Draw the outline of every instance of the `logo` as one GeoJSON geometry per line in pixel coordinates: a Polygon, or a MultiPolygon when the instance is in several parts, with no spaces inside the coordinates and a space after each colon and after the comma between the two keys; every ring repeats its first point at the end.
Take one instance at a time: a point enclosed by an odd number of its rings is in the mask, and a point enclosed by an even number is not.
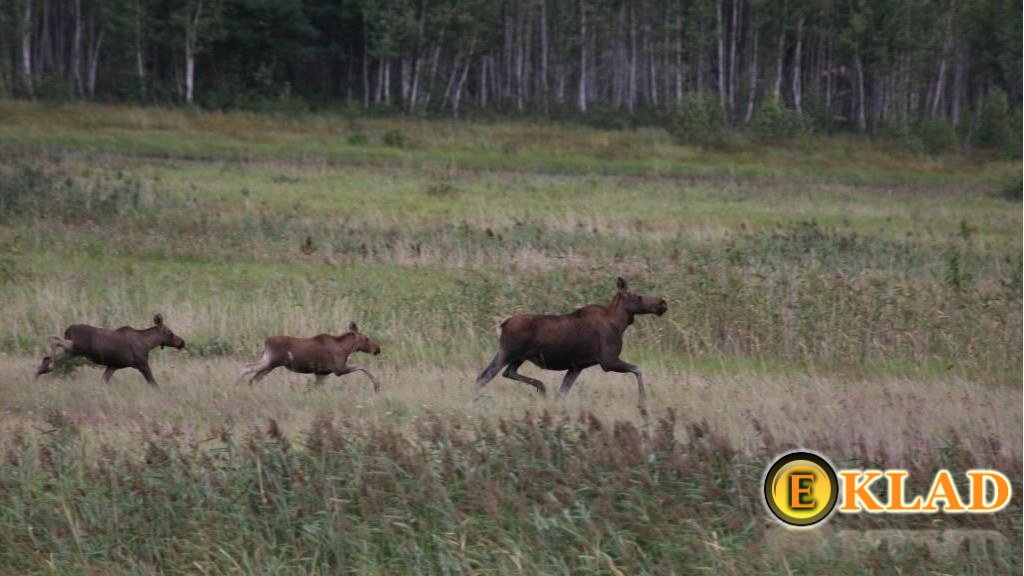
{"type": "Polygon", "coordinates": [[[793,452],[780,457],[769,469],[764,480],[764,493],[769,510],[780,520],[789,525],[803,527],[811,526],[825,520],[832,512],[836,505],[839,491],[837,476],[832,466],[821,456],[808,452],[793,452]]]}
{"type": "Polygon", "coordinates": [[[927,493],[922,495],[911,495],[906,487],[909,474],[906,470],[841,470],[837,473],[826,459],[812,452],[801,451],[782,455],[770,466],[765,476],[763,488],[767,507],[776,518],[789,526],[808,527],[824,521],[837,507],[837,501],[843,496],[837,511],[845,513],[994,513],[1006,507],[1013,495],[1009,478],[995,470],[968,470],[965,474],[968,500],[962,496],[951,472],[944,469],[937,472],[927,493]]]}

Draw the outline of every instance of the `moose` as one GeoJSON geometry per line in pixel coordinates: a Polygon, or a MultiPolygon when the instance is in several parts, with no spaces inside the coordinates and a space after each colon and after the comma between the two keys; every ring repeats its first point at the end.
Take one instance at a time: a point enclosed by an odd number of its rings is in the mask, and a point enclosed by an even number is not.
{"type": "Polygon", "coordinates": [[[311,338],[298,338],[282,335],[271,336],[265,340],[262,358],[258,361],[247,365],[240,374],[239,379],[251,374],[250,385],[260,380],[270,372],[279,367],[284,367],[293,372],[304,374],[314,374],[318,385],[322,384],[325,377],[331,374],[341,376],[358,371],[363,373],[372,381],[375,393],[379,392],[380,386],[376,378],[365,369],[359,366],[347,363],[350,355],[356,351],[376,355],[380,354],[381,349],[379,344],[360,332],[356,323],[352,322],[349,327],[349,331],[336,336],[328,334],[319,334],[311,338]]]}
{"type": "Polygon", "coordinates": [[[642,373],[636,366],[620,359],[623,333],[632,323],[636,315],[651,314],[663,315],[668,309],[666,301],[661,298],[636,294],[629,291],[626,280],[618,277],[617,290],[608,306],[594,304],[585,306],[565,315],[541,315],[525,314],[513,316],[501,323],[500,346],[492,361],[477,378],[477,387],[481,388],[494,378],[504,366],[504,377],[531,385],[542,395],[546,395],[545,385],[539,380],[519,374],[517,370],[526,360],[543,369],[566,372],[558,396],[564,398],[582,371],[597,364],[606,372],[631,373],[636,376],[640,405],[646,405],[646,399],[642,373]]]}
{"type": "Polygon", "coordinates": [[[126,326],[111,330],[78,323],[67,327],[62,338],[55,336],[51,338],[51,356],[44,356],[35,377],[51,372],[61,363],[75,357],[83,357],[96,364],[107,367],[102,376],[102,382],[107,383],[117,369],[133,368],[139,371],[151,386],[157,386],[149,365],[149,352],[158,346],[180,349],[185,347],[185,341],[173,333],[165,324],[162,314],[154,315],[152,327],[141,330],[126,326]]]}

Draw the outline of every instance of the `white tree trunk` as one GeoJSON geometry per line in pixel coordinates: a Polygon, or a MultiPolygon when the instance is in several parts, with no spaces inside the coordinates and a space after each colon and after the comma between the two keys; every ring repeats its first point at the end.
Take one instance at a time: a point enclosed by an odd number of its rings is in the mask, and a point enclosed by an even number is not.
{"type": "MultiPolygon", "coordinates": [[[[681,13],[676,16],[675,56],[675,97],[677,105],[681,103],[683,94],[683,43],[682,16],[681,13]]],[[[681,6],[678,8],[681,10],[681,6]]]]}
{"type": "Polygon", "coordinates": [[[758,31],[756,22],[753,11],[750,16],[749,26],[752,28],[752,54],[750,68],[749,89],[747,107],[744,119],[744,124],[749,123],[752,118],[756,99],[758,70],[757,72],[758,54],[758,46],[759,42],[758,31]]]}
{"type": "Polygon", "coordinates": [[[82,29],[81,0],[74,0],[73,7],[73,34],[71,58],[71,73],[72,87],[76,95],[80,97],[84,94],[83,88],[81,59],[82,29]]]}
{"type": "Polygon", "coordinates": [[[540,57],[540,78],[539,82],[542,102],[543,114],[548,115],[548,94],[549,90],[548,81],[548,40],[547,17],[547,0],[540,0],[540,48],[541,52],[540,57]]]}
{"type": "Polygon", "coordinates": [[[587,95],[586,91],[587,81],[587,52],[588,46],[586,10],[586,4],[585,0],[580,0],[580,36],[581,40],[580,55],[580,69],[578,91],[578,110],[584,114],[587,110],[587,95]]]}
{"type": "Polygon", "coordinates": [[[729,96],[729,108],[731,113],[735,115],[736,111],[735,103],[736,91],[737,64],[736,60],[737,54],[737,43],[738,33],[740,26],[740,17],[739,12],[740,0],[732,0],[732,23],[730,35],[729,78],[728,88],[729,96]]]}
{"type": "Polygon", "coordinates": [[[100,52],[104,36],[104,30],[100,29],[98,34],[93,43],[89,52],[88,63],[87,88],[89,98],[94,100],[100,52]]]}
{"type": "Polygon", "coordinates": [[[142,97],[145,98],[146,92],[146,84],[145,80],[146,72],[144,63],[142,25],[142,13],[141,0],[135,0],[135,45],[136,69],[140,85],[142,97]]]}
{"type": "Polygon", "coordinates": [[[860,132],[866,132],[865,98],[864,75],[862,61],[859,50],[855,59],[857,98],[857,127],[860,132]]]}
{"type": "Polygon", "coordinates": [[[716,0],[717,47],[718,64],[717,69],[718,101],[724,118],[728,119],[726,104],[726,79],[725,75],[726,71],[724,39],[723,0],[716,0]]]}
{"type": "Polygon", "coordinates": [[[471,40],[462,70],[461,75],[455,88],[452,100],[452,117],[453,121],[458,121],[461,97],[473,56],[473,52],[475,48],[476,39],[475,34],[471,40]]]}
{"type": "Polygon", "coordinates": [[[190,15],[186,27],[185,52],[185,101],[189,104],[193,103],[194,89],[195,56],[197,41],[198,25],[202,16],[203,4],[202,0],[197,3],[194,14],[190,15]]]}
{"type": "Polygon", "coordinates": [[[793,64],[792,83],[792,89],[795,109],[799,112],[803,112],[801,103],[802,97],[801,71],[802,47],[802,35],[804,22],[804,18],[802,15],[798,20],[796,33],[797,33],[793,64]]]}
{"type": "Polygon", "coordinates": [[[21,51],[23,81],[25,89],[30,98],[34,98],[31,40],[32,28],[32,1],[26,0],[23,15],[21,30],[21,38],[22,42],[21,51]]]}

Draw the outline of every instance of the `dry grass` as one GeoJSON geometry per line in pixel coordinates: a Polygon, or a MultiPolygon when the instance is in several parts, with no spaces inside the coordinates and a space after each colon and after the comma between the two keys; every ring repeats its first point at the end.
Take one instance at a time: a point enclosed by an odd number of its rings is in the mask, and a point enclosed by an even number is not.
{"type": "MultiPolygon", "coordinates": [[[[544,410],[571,418],[585,410],[606,421],[630,421],[643,428],[647,420],[636,408],[636,387],[631,376],[606,374],[595,368],[585,372],[566,401],[540,398],[531,387],[499,377],[478,393],[473,383],[480,366],[381,366],[383,357],[356,357],[352,359],[379,375],[384,389],[377,396],[361,374],[328,378],[323,388],[315,388],[312,378],[279,369],[253,388],[235,378],[245,360],[231,358],[183,359],[173,351],[154,352],[154,372],[161,388],[151,390],[134,370],[119,371],[106,387],[99,382],[100,370],[86,366],[65,377],[49,375],[32,380],[36,358],[0,356],[0,418],[5,429],[48,426],[45,420],[57,411],[96,442],[142,448],[141,437],[150,425],[174,426],[201,440],[227,423],[241,430],[263,427],[271,418],[292,433],[304,432],[322,411],[408,431],[426,416],[460,417],[472,421],[492,421],[544,410]]],[[[914,446],[923,439],[950,436],[970,439],[998,439],[1007,458],[1021,457],[1021,388],[988,385],[957,378],[918,379],[887,377],[864,379],[823,375],[763,374],[756,370],[733,370],[725,374],[674,373],[657,364],[644,366],[648,385],[650,416],[656,419],[672,409],[683,423],[706,421],[727,435],[731,444],[749,453],[760,449],[763,430],[782,443],[809,446],[824,445],[871,460],[882,455],[898,459],[913,456],[914,446]]],[[[524,367],[524,372],[546,380],[550,392],[557,388],[561,374],[524,367]]]]}

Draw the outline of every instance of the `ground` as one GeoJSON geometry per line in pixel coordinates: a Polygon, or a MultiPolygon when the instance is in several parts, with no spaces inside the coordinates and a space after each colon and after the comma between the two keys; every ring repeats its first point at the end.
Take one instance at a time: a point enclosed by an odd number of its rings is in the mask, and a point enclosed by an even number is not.
{"type": "MultiPolygon", "coordinates": [[[[326,552],[325,539],[273,552],[268,534],[211,551],[109,539],[116,522],[88,517],[88,502],[66,505],[46,539],[17,535],[33,522],[25,493],[60,494],[72,488],[34,488],[16,463],[0,469],[0,482],[21,487],[2,501],[9,537],[5,565],[43,571],[42,558],[101,571],[189,571],[182,561],[218,571],[320,571],[343,565],[350,571],[645,571],[670,563],[680,570],[786,571],[786,559],[755,546],[764,512],[750,495],[770,457],[786,446],[814,447],[843,464],[930,468],[965,464],[1004,468],[1020,494],[1021,426],[1021,207],[1004,191],[1020,181],[1020,163],[951,155],[934,158],[901,151],[897,144],[834,135],[755,145],[738,137],[711,149],[678,144],[666,131],[607,132],[563,126],[509,123],[455,125],[430,121],[319,117],[288,118],[89,106],[49,107],[0,102],[0,433],[8,452],[39,456],[34,473],[46,477],[54,433],[69,454],[114,453],[152,465],[154,449],[201,461],[203,450],[234,450],[258,463],[265,453],[231,446],[237,441],[311,444],[322,430],[348,429],[357,447],[403,458],[465,456],[429,473],[443,479],[472,477],[477,451],[522,466],[522,454],[488,435],[492,426],[544,447],[541,469],[562,471],[576,457],[584,478],[648,483],[637,505],[651,515],[670,498],[685,508],[648,522],[687,523],[686,535],[659,545],[620,517],[621,501],[578,526],[559,490],[577,491],[587,482],[559,476],[539,496],[495,479],[492,487],[529,529],[497,523],[488,537],[459,523],[487,523],[470,490],[446,484],[451,511],[431,520],[403,499],[401,524],[428,523],[455,543],[421,559],[426,528],[407,536],[408,548],[326,552]],[[472,383],[497,348],[497,323],[516,312],[558,313],[611,298],[619,274],[638,292],[666,298],[669,314],[638,318],[626,334],[623,357],[645,370],[649,410],[637,410],[633,377],[586,370],[566,401],[539,398],[529,386],[498,377],[481,392],[472,383]],[[152,352],[156,389],[127,369],[103,386],[97,367],[32,378],[49,338],[74,322],[145,327],[157,311],[189,346],[152,352]],[[258,358],[266,335],[340,333],[353,321],[383,346],[382,355],[352,357],[381,378],[380,395],[360,373],[314,386],[312,378],[278,370],[253,387],[236,378],[243,364],[258,358]],[[542,519],[618,542],[607,549],[587,538],[529,552],[551,537],[542,519]],[[679,483],[646,476],[659,456],[678,462],[679,483]],[[685,481],[696,473],[736,486],[716,496],[685,481]],[[727,461],[685,473],[685,462],[703,449],[727,461]],[[646,462],[607,456],[602,434],[617,449],[650,454],[646,462]],[[722,527],[699,509],[731,506],[722,527]],[[566,445],[572,457],[549,459],[566,445]]],[[[1003,518],[981,521],[1016,543],[985,567],[1019,571],[1020,501],[1003,518]]],[[[395,495],[417,491],[401,478],[382,498],[384,512],[363,508],[350,519],[377,536],[395,495]]],[[[872,553],[836,560],[835,570],[863,570],[895,560],[872,553]]],[[[181,526],[168,522],[166,537],[183,540],[205,522],[183,513],[181,526]]],[[[83,459],[77,481],[87,491],[91,474],[107,465],[83,459]]],[[[523,371],[556,387],[562,375],[528,367],[523,371]]],[[[267,502],[264,465],[257,464],[258,494],[267,502]]],[[[934,570],[963,570],[963,564],[935,560],[934,570]]],[[[247,481],[215,467],[226,483],[247,481]]],[[[272,522],[249,518],[256,532],[272,522]]],[[[109,507],[114,492],[92,503],[109,507]]]]}

